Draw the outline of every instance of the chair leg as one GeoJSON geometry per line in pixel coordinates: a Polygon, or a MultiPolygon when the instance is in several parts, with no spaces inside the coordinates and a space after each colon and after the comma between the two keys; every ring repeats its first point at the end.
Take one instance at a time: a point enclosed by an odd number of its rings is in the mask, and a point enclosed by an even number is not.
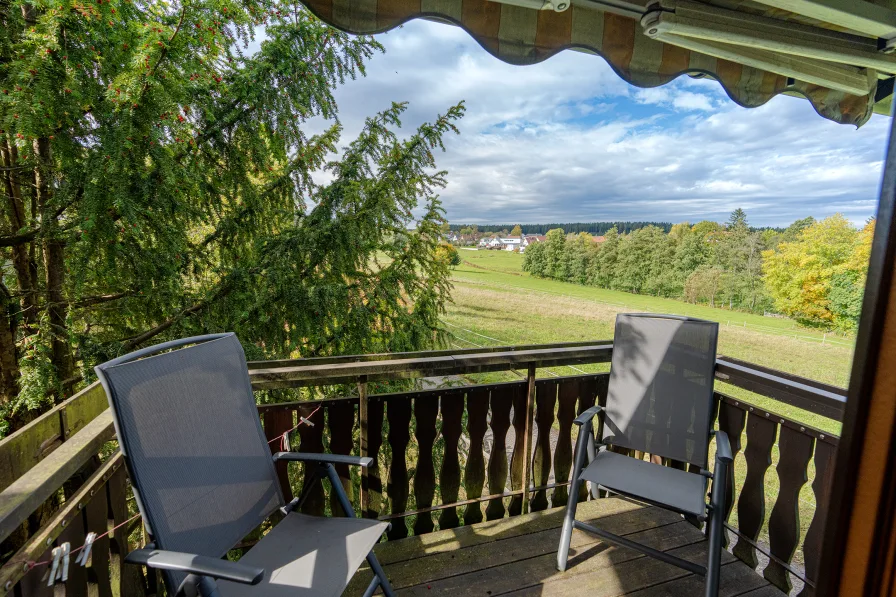
{"type": "Polygon", "coordinates": [[[579,488],[581,481],[579,476],[585,466],[586,455],[590,462],[593,458],[594,448],[591,421],[580,427],[576,446],[567,506],[565,512],[560,543],[557,556],[557,569],[564,572],[567,566],[568,554],[578,501],[579,488]]]}
{"type": "Polygon", "coordinates": [[[332,489],[337,497],[339,503],[343,510],[346,517],[352,518],[357,517],[345,492],[340,479],[333,465],[329,463],[322,466],[324,474],[330,479],[332,489]]]}
{"type": "Polygon", "coordinates": [[[716,465],[712,484],[711,505],[709,519],[707,524],[708,546],[708,558],[705,582],[705,597],[718,597],[720,575],[721,553],[723,545],[724,519],[722,515],[725,501],[727,470],[727,466],[716,465]]]}
{"type": "Polygon", "coordinates": [[[198,592],[201,597],[220,597],[220,593],[214,580],[209,577],[200,577],[197,588],[198,588],[198,592]]]}
{"type": "Polygon", "coordinates": [[[569,492],[568,503],[565,512],[557,558],[557,569],[562,572],[566,570],[571,537],[577,508],[579,488],[581,481],[576,479],[569,485],[569,492]]]}
{"type": "Polygon", "coordinates": [[[372,597],[375,593],[376,589],[380,587],[380,581],[379,577],[375,576],[374,577],[369,584],[362,597],[372,597]]]}
{"type": "MultiPolygon", "coordinates": [[[[376,577],[374,580],[378,580],[379,587],[381,586],[386,597],[395,597],[395,593],[387,577],[385,572],[372,551],[367,556],[367,560],[376,577]]],[[[368,587],[368,592],[372,586],[375,591],[374,583],[371,583],[371,587],[368,587]]]]}
{"type": "MultiPolygon", "coordinates": [[[[586,445],[587,464],[591,464],[596,457],[597,451],[595,445],[593,441],[589,441],[586,445]]],[[[592,499],[600,499],[600,491],[597,484],[592,483],[590,491],[592,499]]],[[[590,429],[589,432],[590,435],[590,429]]]]}

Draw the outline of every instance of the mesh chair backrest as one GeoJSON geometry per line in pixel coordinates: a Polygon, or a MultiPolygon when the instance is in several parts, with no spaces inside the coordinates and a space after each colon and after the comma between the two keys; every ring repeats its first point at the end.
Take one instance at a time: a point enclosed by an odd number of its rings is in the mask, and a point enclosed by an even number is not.
{"type": "MultiPolygon", "coordinates": [[[[114,422],[142,514],[158,548],[216,557],[221,557],[283,503],[271,455],[258,416],[242,347],[234,334],[227,334],[192,338],[148,348],[95,367],[112,406],[114,422]],[[165,352],[159,352],[187,344],[192,345],[165,352]]],[[[165,573],[172,595],[186,576],[180,573],[165,573]]]]}
{"type": "Polygon", "coordinates": [[[706,467],[710,428],[714,406],[713,387],[718,329],[718,323],[681,317],[646,314],[621,314],[617,316],[608,393],[602,438],[605,443],[641,451],[706,467]]]}

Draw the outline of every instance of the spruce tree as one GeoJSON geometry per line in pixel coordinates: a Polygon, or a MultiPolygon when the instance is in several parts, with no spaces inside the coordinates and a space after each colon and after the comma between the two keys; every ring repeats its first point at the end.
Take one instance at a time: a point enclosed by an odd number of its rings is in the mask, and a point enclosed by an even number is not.
{"type": "Polygon", "coordinates": [[[449,295],[448,265],[437,251],[443,215],[435,190],[444,184],[444,173],[435,171],[434,154],[463,112],[461,104],[403,138],[397,135],[404,104],[393,104],[368,120],[361,134],[342,150],[333,88],[364,73],[366,62],[383,49],[372,37],[351,37],[318,21],[298,4],[272,0],[203,0],[141,3],[130,0],[11,0],[0,5],[0,337],[0,412],[12,429],[89,379],[92,364],[148,344],[179,336],[223,330],[237,331],[250,358],[409,350],[430,346],[440,338],[439,316],[449,295]],[[330,123],[323,132],[309,136],[306,125],[312,117],[330,123]],[[248,51],[255,31],[263,26],[265,38],[257,51],[248,51]],[[316,184],[311,174],[323,170],[329,183],[316,184]]]}

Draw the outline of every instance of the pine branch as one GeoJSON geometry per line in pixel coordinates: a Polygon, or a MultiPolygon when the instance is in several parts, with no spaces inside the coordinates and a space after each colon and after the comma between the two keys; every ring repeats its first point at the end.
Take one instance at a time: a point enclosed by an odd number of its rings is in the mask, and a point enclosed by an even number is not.
{"type": "MultiPolygon", "coordinates": [[[[136,336],[127,339],[122,345],[123,351],[130,351],[147,341],[167,330],[186,317],[199,313],[208,307],[216,301],[224,297],[233,290],[233,285],[229,278],[224,278],[221,282],[217,290],[213,292],[210,296],[202,300],[170,317],[160,324],[136,336]]],[[[249,274],[257,273],[257,270],[253,269],[246,272],[249,274]]]]}
{"type": "Polygon", "coordinates": [[[72,308],[83,308],[115,301],[134,295],[134,292],[123,292],[115,294],[86,297],[70,303],[67,305],[72,308]]]}
{"type": "Polygon", "coordinates": [[[137,103],[139,104],[142,100],[149,86],[150,81],[161,63],[167,55],[170,46],[177,36],[181,29],[185,17],[187,6],[186,1],[182,8],[179,20],[175,30],[171,37],[169,39],[167,44],[163,47],[158,59],[146,77],[146,80],[138,98],[137,103]]]}
{"type": "Polygon", "coordinates": [[[211,299],[206,299],[188,308],[169,318],[162,323],[153,328],[133,337],[122,344],[122,350],[128,352],[134,349],[149,340],[165,331],[184,318],[193,314],[201,312],[204,309],[211,303],[211,299]]]}
{"type": "Polygon", "coordinates": [[[40,232],[40,228],[36,228],[24,233],[13,235],[4,236],[0,237],[0,247],[11,247],[23,245],[35,239],[40,232]]]}
{"type": "MultiPolygon", "coordinates": [[[[13,235],[0,236],[0,247],[12,247],[22,245],[32,241],[41,233],[43,226],[25,232],[13,235]]],[[[70,201],[61,206],[52,214],[51,221],[54,222],[70,207],[76,203],[83,195],[84,190],[83,187],[79,187],[74,196],[70,201]]],[[[72,225],[56,229],[64,232],[71,229],[72,225]]]]}

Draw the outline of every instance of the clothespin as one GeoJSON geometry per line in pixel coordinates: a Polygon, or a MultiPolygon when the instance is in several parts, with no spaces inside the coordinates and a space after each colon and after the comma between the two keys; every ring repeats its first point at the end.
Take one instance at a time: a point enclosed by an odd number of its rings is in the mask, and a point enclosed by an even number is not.
{"type": "Polygon", "coordinates": [[[62,547],[54,547],[51,553],[52,557],[52,561],[48,577],[47,586],[52,587],[55,583],[59,568],[62,554],[62,547]]]}
{"type": "Polygon", "coordinates": [[[62,564],[61,569],[59,575],[60,580],[64,583],[68,581],[68,573],[70,561],[71,545],[67,542],[61,546],[62,552],[62,564]]]}
{"type": "Polygon", "coordinates": [[[302,423],[314,427],[315,425],[311,420],[301,416],[299,418],[302,423]]]}
{"type": "Polygon", "coordinates": [[[287,452],[291,451],[291,449],[288,435],[289,431],[283,433],[281,440],[281,449],[283,452],[287,452]]]}
{"type": "Polygon", "coordinates": [[[84,545],[80,553],[75,561],[75,563],[85,567],[87,566],[88,561],[91,549],[97,535],[95,532],[90,532],[86,537],[84,545]]]}

